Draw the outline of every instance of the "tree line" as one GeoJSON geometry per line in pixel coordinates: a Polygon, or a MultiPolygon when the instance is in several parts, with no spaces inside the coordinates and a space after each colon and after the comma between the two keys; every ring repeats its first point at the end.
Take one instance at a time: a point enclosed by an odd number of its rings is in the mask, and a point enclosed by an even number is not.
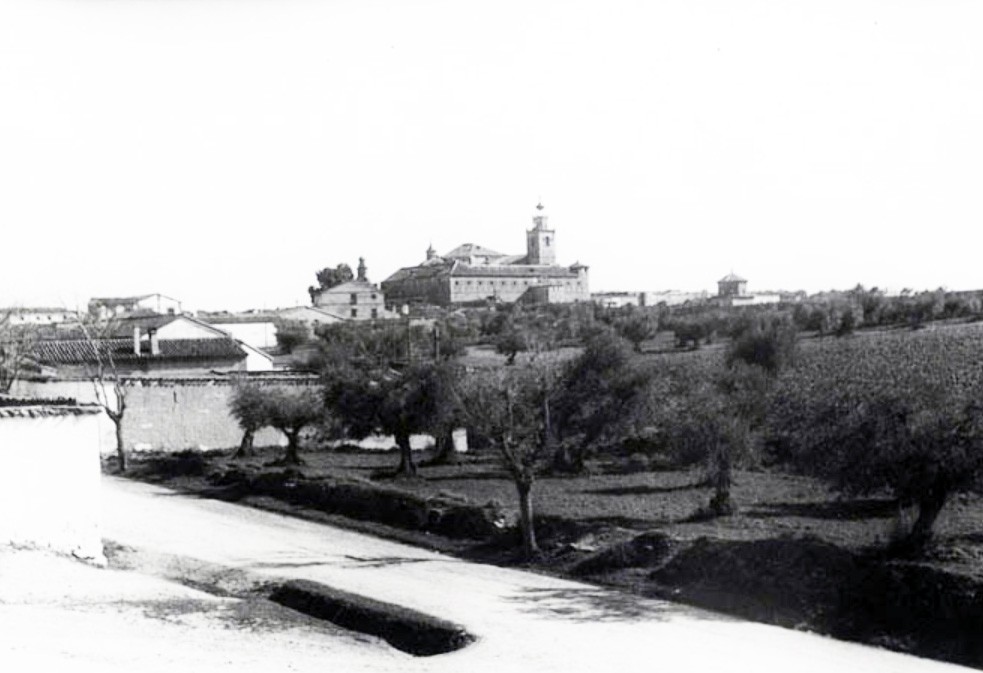
{"type": "Polygon", "coordinates": [[[232,404],[246,435],[257,428],[251,417],[284,431],[289,440],[284,462],[298,462],[297,440],[303,427],[314,426],[331,437],[361,438],[376,433],[392,435],[398,450],[397,475],[416,475],[418,470],[409,436],[426,433],[437,439],[434,462],[452,461],[451,432],[463,426],[474,449],[493,451],[515,485],[524,552],[535,555],[535,485],[544,475],[585,474],[596,456],[635,453],[679,467],[701,465],[712,494],[697,516],[729,515],[738,507],[731,495],[735,469],[768,467],[818,477],[846,494],[887,493],[918,514],[900,543],[917,548],[929,541],[938,514],[953,493],[978,487],[983,458],[983,371],[978,365],[974,337],[942,336],[934,340],[911,332],[861,343],[837,340],[819,348],[802,349],[794,319],[764,313],[748,320],[723,352],[694,356],[642,356],[611,322],[597,321],[572,358],[555,349],[557,338],[532,343],[523,366],[462,366],[454,348],[440,353],[419,343],[413,359],[394,345],[390,330],[332,326],[319,330],[316,359],[321,385],[303,392],[243,386],[232,404]]]}

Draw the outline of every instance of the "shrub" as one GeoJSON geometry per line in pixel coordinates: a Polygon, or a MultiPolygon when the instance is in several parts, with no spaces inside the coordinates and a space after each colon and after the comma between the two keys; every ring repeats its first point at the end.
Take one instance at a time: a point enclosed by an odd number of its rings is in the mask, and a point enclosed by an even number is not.
{"type": "Polygon", "coordinates": [[[796,333],[790,325],[774,325],[766,329],[753,328],[746,331],[733,341],[727,353],[726,359],[728,366],[738,362],[759,366],[770,373],[774,374],[793,362],[796,343],[796,333]]]}

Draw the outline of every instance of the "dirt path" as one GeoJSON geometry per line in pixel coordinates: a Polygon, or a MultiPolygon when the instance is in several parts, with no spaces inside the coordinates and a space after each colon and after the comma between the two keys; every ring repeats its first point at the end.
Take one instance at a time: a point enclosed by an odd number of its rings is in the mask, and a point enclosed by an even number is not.
{"type": "Polygon", "coordinates": [[[326,658],[339,663],[342,671],[372,671],[396,667],[409,656],[396,652],[378,640],[340,630],[263,601],[221,597],[138,572],[98,568],[48,552],[0,548],[0,671],[61,671],[111,673],[173,673],[180,671],[246,673],[269,673],[275,671],[323,671],[326,658]]]}
{"type": "Polygon", "coordinates": [[[121,544],[154,553],[193,558],[203,563],[255,576],[307,579],[382,601],[399,604],[462,624],[480,640],[460,652],[428,658],[415,658],[404,655],[378,659],[374,670],[425,671],[565,671],[650,670],[664,666],[673,671],[835,671],[934,671],[966,669],[794,631],[744,622],[666,602],[642,599],[581,584],[520,571],[470,563],[428,551],[327,526],[217,501],[187,497],[153,485],[104,477],[104,536],[121,544]]]}

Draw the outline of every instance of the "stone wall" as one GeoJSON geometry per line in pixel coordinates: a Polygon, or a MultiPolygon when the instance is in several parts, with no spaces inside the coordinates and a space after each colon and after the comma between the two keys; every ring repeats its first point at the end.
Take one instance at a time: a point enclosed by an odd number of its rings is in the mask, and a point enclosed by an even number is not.
{"type": "Polygon", "coordinates": [[[101,513],[100,484],[100,452],[107,450],[104,424],[109,422],[100,409],[93,407],[24,407],[0,407],[0,457],[3,467],[0,471],[0,544],[43,547],[97,561],[104,561],[99,524],[101,513]]]}

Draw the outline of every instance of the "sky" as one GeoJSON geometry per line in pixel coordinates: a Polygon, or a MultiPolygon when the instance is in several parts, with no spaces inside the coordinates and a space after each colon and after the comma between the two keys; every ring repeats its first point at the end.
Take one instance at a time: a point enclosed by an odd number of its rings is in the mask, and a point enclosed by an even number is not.
{"type": "Polygon", "coordinates": [[[468,241],[507,253],[522,253],[535,205],[541,200],[555,229],[559,262],[589,264],[592,290],[711,290],[731,270],[748,279],[748,291],[878,287],[894,289],[983,289],[983,4],[975,0],[721,1],[528,0],[0,0],[0,306],[84,306],[90,297],[164,293],[199,309],[271,308],[306,303],[316,270],[365,257],[372,282],[423,260],[429,244],[442,253],[468,241]]]}

